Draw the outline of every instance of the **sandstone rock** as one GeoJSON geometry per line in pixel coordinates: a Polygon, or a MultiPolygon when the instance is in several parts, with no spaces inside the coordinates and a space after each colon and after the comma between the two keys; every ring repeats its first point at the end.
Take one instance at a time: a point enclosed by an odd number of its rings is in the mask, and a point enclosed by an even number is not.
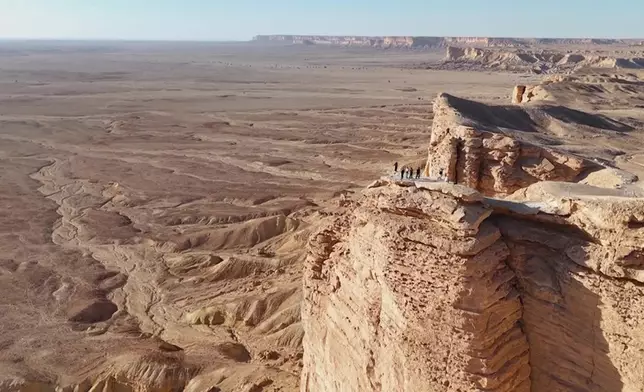
{"type": "Polygon", "coordinates": [[[515,85],[512,95],[512,103],[521,103],[523,99],[523,94],[525,93],[526,87],[525,85],[517,85],[516,87],[515,85]]]}
{"type": "Polygon", "coordinates": [[[226,357],[230,358],[238,362],[248,362],[251,360],[251,356],[246,347],[240,343],[234,342],[225,342],[216,346],[216,350],[222,354],[226,357]]]}
{"type": "Polygon", "coordinates": [[[519,85],[514,87],[511,100],[513,104],[519,104],[537,101],[547,101],[552,100],[552,97],[548,90],[541,85],[519,85]]]}
{"type": "Polygon", "coordinates": [[[583,173],[599,169],[598,165],[575,155],[539,146],[531,141],[539,132],[541,124],[549,121],[549,108],[545,107],[525,109],[513,107],[491,106],[454,97],[447,94],[440,94],[434,104],[435,119],[433,123],[426,172],[430,177],[438,178],[441,171],[450,181],[476,189],[486,195],[507,195],[539,181],[549,180],[564,181],[574,181],[583,173]]]}
{"type": "Polygon", "coordinates": [[[593,195],[568,201],[575,204],[570,215],[553,217],[544,213],[524,215],[476,201],[465,201],[448,192],[391,185],[366,190],[358,208],[332,222],[311,239],[304,280],[303,324],[305,332],[301,391],[579,391],[637,391],[644,385],[644,335],[638,332],[643,326],[643,277],[639,275],[644,247],[644,204],[641,199],[602,199],[601,205],[593,195]],[[455,219],[454,210],[461,209],[461,219],[455,219]]]}
{"type": "Polygon", "coordinates": [[[466,51],[465,48],[464,48],[449,46],[448,48],[447,46],[446,59],[449,60],[454,60],[462,58],[466,55],[466,51]]]}
{"type": "Polygon", "coordinates": [[[199,309],[186,315],[186,320],[189,324],[198,325],[202,324],[207,325],[220,325],[225,323],[226,319],[226,313],[224,310],[213,307],[208,307],[199,309]]]}
{"type": "MultiPolygon", "coordinates": [[[[501,49],[488,47],[493,46],[512,46],[508,45],[491,44],[487,43],[488,48],[470,47],[460,47],[448,46],[446,56],[442,68],[456,67],[465,65],[475,69],[493,69],[518,72],[532,72],[537,74],[548,73],[572,73],[583,68],[624,69],[644,69],[644,59],[640,57],[620,57],[583,54],[569,54],[556,50],[501,49]]],[[[446,39],[445,43],[450,43],[446,39]]]]}
{"type": "Polygon", "coordinates": [[[427,48],[444,47],[453,45],[493,47],[520,47],[543,44],[576,45],[587,45],[598,44],[607,45],[618,44],[641,43],[637,40],[615,39],[558,39],[483,37],[439,37],[409,36],[391,36],[387,37],[377,36],[340,36],[286,35],[258,35],[253,38],[254,41],[262,43],[269,42],[278,42],[292,44],[325,45],[356,46],[367,46],[381,48],[393,47],[404,48],[427,48]]]}
{"type": "Polygon", "coordinates": [[[539,84],[520,86],[515,86],[511,98],[512,104],[523,104],[531,102],[563,105],[593,112],[598,103],[610,102],[612,107],[620,107],[629,108],[638,107],[644,103],[644,84],[638,75],[632,73],[620,72],[620,74],[608,75],[604,73],[570,74],[555,74],[546,76],[539,84]]]}

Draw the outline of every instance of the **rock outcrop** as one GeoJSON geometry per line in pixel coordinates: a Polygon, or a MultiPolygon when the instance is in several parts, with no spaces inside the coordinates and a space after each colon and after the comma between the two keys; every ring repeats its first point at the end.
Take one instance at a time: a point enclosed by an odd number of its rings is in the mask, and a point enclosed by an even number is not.
{"type": "Polygon", "coordinates": [[[516,86],[512,95],[512,103],[526,103],[536,101],[551,101],[560,104],[592,110],[597,107],[606,105],[615,108],[621,107],[628,108],[644,106],[644,81],[635,74],[630,72],[610,73],[600,73],[590,72],[590,73],[571,75],[548,75],[538,84],[516,86]]]}
{"type": "MultiPolygon", "coordinates": [[[[644,59],[641,54],[630,57],[618,57],[593,53],[567,53],[562,51],[514,49],[510,50],[455,46],[448,46],[444,63],[439,67],[449,69],[457,68],[459,69],[466,68],[470,70],[485,69],[490,69],[521,72],[527,72],[531,71],[538,74],[545,73],[572,73],[584,69],[644,69],[644,59]]],[[[494,45],[478,45],[489,47],[494,45]]]]}
{"type": "Polygon", "coordinates": [[[644,260],[644,200],[626,198],[610,191],[570,183],[580,198],[565,198],[554,192],[559,185],[524,192],[523,196],[544,198],[538,203],[518,203],[489,199],[462,186],[445,184],[424,189],[424,184],[388,184],[382,181],[375,183],[346,213],[311,238],[304,280],[303,326],[305,330],[304,359],[301,388],[302,392],[401,391],[640,391],[644,382],[644,338],[641,333],[644,289],[641,267],[644,260]]]}
{"type": "Polygon", "coordinates": [[[531,108],[524,108],[513,106],[492,106],[459,98],[446,94],[440,94],[434,102],[434,115],[426,171],[426,175],[434,178],[443,177],[453,182],[465,185],[488,195],[507,195],[539,181],[576,181],[580,175],[598,169],[599,165],[570,153],[540,146],[546,142],[553,144],[561,142],[557,138],[547,139],[553,133],[547,128],[557,124],[560,135],[565,127],[571,127],[580,133],[585,129],[590,133],[620,125],[606,118],[558,106],[543,106],[531,108]]]}
{"type": "Polygon", "coordinates": [[[534,101],[546,101],[552,99],[548,91],[540,85],[517,85],[513,90],[511,100],[515,104],[526,103],[534,101]]]}
{"type": "Polygon", "coordinates": [[[330,36],[308,35],[259,35],[254,37],[253,41],[264,43],[271,42],[294,44],[323,45],[352,46],[364,46],[382,48],[428,48],[445,47],[452,45],[490,47],[522,47],[534,45],[606,45],[635,43],[640,41],[632,40],[568,39],[555,38],[551,39],[539,39],[488,37],[434,37],[412,36],[330,36]]]}

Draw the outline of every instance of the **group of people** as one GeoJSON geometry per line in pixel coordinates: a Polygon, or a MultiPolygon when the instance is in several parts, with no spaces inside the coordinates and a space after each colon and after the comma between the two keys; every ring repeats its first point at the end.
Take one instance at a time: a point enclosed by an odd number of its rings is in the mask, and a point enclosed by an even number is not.
{"type": "MultiPolygon", "coordinates": [[[[409,179],[421,179],[421,167],[416,168],[414,176],[414,169],[410,167],[405,166],[400,169],[400,180],[409,179]]],[[[447,181],[444,175],[442,168],[439,172],[438,181],[447,181]]],[[[394,173],[398,173],[398,166],[399,166],[398,162],[394,162],[394,173]]]]}
{"type": "MultiPolygon", "coordinates": [[[[420,167],[416,168],[415,173],[415,178],[414,175],[414,169],[410,167],[406,167],[401,168],[400,173],[400,178],[401,180],[408,179],[420,179],[421,175],[421,169],[420,167]]],[[[397,173],[398,171],[398,162],[395,162],[394,167],[394,172],[397,173]]]]}

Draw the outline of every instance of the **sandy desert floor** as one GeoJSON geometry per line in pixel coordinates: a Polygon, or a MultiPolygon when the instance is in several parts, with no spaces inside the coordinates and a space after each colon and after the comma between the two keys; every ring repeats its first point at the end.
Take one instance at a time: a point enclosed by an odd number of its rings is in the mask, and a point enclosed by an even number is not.
{"type": "MultiPolygon", "coordinates": [[[[540,77],[516,74],[416,70],[402,65],[440,59],[441,53],[216,44],[72,43],[12,43],[0,44],[0,382],[19,379],[48,383],[73,384],[98,374],[147,374],[154,368],[157,384],[196,377],[192,384],[217,385],[224,390],[293,391],[298,389],[302,331],[300,324],[301,265],[308,233],[329,216],[328,207],[340,202],[343,194],[359,188],[392,169],[393,161],[418,166],[425,160],[432,118],[431,101],[441,91],[486,102],[507,103],[514,84],[535,83],[540,77]]],[[[643,165],[639,156],[628,164],[643,165]]]]}

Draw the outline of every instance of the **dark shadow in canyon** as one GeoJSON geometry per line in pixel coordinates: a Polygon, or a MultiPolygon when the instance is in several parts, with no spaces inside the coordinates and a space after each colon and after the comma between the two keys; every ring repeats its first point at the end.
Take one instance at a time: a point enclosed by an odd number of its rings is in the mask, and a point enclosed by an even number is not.
{"type": "Polygon", "coordinates": [[[505,262],[515,275],[515,284],[522,306],[522,313],[519,324],[527,339],[530,349],[531,391],[568,391],[572,392],[609,391],[621,391],[624,386],[619,372],[608,355],[609,345],[602,328],[602,299],[599,293],[601,285],[612,284],[610,279],[575,263],[565,254],[571,249],[582,249],[579,257],[587,259],[591,257],[582,250],[592,241],[588,234],[580,230],[553,230],[550,224],[521,219],[510,216],[493,216],[492,220],[500,229],[510,253],[505,262]]]}

